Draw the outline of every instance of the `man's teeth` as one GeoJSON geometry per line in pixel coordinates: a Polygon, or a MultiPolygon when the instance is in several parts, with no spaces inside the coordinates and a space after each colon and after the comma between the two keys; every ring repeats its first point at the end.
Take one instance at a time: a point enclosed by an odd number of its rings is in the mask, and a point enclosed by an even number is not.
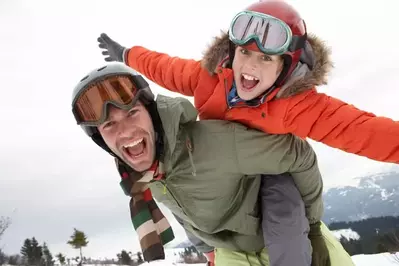
{"type": "Polygon", "coordinates": [[[258,81],[259,79],[253,76],[245,74],[242,74],[243,77],[248,80],[253,80],[258,81]]]}
{"type": "Polygon", "coordinates": [[[133,147],[139,144],[143,141],[143,138],[136,140],[128,144],[124,145],[124,148],[133,147]]]}

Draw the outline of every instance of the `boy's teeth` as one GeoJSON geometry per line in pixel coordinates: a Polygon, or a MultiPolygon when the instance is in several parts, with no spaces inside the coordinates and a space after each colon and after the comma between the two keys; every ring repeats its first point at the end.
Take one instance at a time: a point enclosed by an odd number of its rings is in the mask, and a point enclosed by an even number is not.
{"type": "Polygon", "coordinates": [[[255,77],[245,74],[242,74],[243,77],[248,80],[253,80],[258,81],[259,79],[255,77]]]}
{"type": "Polygon", "coordinates": [[[133,142],[123,146],[126,147],[124,148],[133,147],[139,144],[143,141],[143,138],[142,138],[140,139],[139,139],[133,142]]]}

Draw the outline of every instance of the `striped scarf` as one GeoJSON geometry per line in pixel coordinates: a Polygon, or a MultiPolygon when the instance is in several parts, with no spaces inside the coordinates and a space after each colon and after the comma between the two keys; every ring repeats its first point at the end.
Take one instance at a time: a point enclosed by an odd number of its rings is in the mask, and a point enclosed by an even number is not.
{"type": "Polygon", "coordinates": [[[164,216],[153,198],[148,185],[152,180],[160,180],[164,178],[163,163],[156,160],[149,170],[144,173],[137,173],[124,163],[117,159],[116,160],[117,167],[121,176],[121,180],[120,184],[126,195],[131,196],[130,205],[129,203],[132,223],[139,237],[141,247],[145,261],[151,261],[161,259],[165,259],[165,255],[163,246],[174,239],[174,235],[171,227],[165,216],[164,216]]]}

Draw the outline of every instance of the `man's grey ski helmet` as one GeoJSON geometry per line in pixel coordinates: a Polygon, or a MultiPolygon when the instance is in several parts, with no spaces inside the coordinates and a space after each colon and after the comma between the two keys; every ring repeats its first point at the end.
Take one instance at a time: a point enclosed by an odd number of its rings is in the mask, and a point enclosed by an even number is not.
{"type": "MultiPolygon", "coordinates": [[[[131,103],[125,105],[129,108],[133,107],[131,105],[138,100],[142,102],[150,114],[153,121],[154,128],[157,135],[157,154],[159,154],[162,144],[163,128],[157,109],[153,93],[152,93],[146,80],[133,69],[121,63],[110,63],[100,68],[94,69],[81,79],[75,87],[72,94],[72,111],[75,117],[77,124],[80,125],[83,130],[95,143],[108,152],[115,156],[115,155],[108,147],[105,143],[95,124],[90,125],[80,120],[77,114],[77,108],[76,104],[80,96],[89,89],[99,83],[109,78],[120,76],[127,77],[132,81],[137,91],[136,95],[131,103]]],[[[103,104],[103,116],[107,115],[106,114],[107,105],[111,104],[119,108],[124,108],[124,106],[119,105],[111,101],[105,101],[103,104]]]]}

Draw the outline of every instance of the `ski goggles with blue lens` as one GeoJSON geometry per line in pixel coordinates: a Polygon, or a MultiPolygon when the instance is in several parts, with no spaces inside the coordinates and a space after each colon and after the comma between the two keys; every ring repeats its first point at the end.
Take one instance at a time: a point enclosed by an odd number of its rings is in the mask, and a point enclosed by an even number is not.
{"type": "Polygon", "coordinates": [[[292,39],[292,31],[286,23],[272,16],[252,11],[242,11],[235,16],[232,21],[229,30],[229,38],[235,45],[243,46],[247,44],[251,41],[255,41],[260,51],[269,55],[279,55],[283,54],[289,50],[292,39]]]}

